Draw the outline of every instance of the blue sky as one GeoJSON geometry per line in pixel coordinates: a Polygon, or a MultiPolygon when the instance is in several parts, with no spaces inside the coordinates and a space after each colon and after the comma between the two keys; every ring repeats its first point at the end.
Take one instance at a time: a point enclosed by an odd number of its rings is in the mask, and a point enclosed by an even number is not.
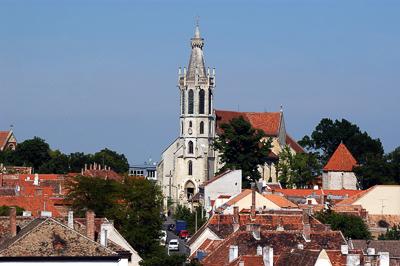
{"type": "Polygon", "coordinates": [[[400,1],[181,1],[26,1],[0,0],[0,129],[8,129],[11,123],[19,141],[39,135],[48,141],[52,148],[68,153],[76,151],[93,152],[105,147],[124,153],[131,163],[140,163],[149,158],[159,160],[162,150],[168,146],[178,134],[179,97],[176,85],[178,67],[187,65],[190,52],[189,40],[193,34],[195,17],[200,15],[200,28],[205,41],[206,66],[217,67],[216,108],[246,111],[277,111],[282,103],[284,109],[287,129],[296,139],[309,134],[322,117],[345,118],[357,124],[371,135],[381,139],[387,152],[400,145],[398,138],[400,134],[400,15],[400,1]]]}

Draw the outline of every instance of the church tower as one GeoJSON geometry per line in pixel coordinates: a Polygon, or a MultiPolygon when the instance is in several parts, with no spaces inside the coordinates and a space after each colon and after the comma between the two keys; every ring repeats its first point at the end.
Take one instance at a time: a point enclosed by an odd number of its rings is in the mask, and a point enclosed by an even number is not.
{"type": "Polygon", "coordinates": [[[215,69],[211,70],[205,66],[203,50],[204,44],[204,40],[200,34],[199,26],[197,24],[194,36],[191,40],[191,53],[188,67],[183,69],[179,68],[178,86],[180,94],[180,138],[183,145],[183,151],[182,156],[187,170],[181,173],[188,177],[189,183],[185,184],[185,193],[189,195],[196,192],[197,185],[209,179],[213,174],[209,170],[213,162],[210,162],[210,157],[213,158],[213,152],[210,145],[214,136],[214,131],[215,127],[214,123],[213,104],[213,94],[215,86],[215,69]]]}

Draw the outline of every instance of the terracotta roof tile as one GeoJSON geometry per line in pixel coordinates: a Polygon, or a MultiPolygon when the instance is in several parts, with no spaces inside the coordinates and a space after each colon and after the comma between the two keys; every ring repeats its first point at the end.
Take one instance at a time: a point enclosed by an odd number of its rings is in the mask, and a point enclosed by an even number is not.
{"type": "Polygon", "coordinates": [[[347,148],[343,143],[341,143],[330,158],[327,163],[323,169],[325,171],[344,171],[351,172],[353,169],[357,164],[357,162],[353,156],[347,148]]]}
{"type": "Polygon", "coordinates": [[[263,196],[277,205],[282,208],[298,208],[298,206],[284,197],[280,196],[281,195],[271,194],[265,194],[263,196]]]}
{"type": "Polygon", "coordinates": [[[231,111],[215,110],[216,115],[217,133],[221,132],[220,125],[230,122],[233,118],[237,118],[241,116],[246,120],[249,121],[254,128],[261,129],[265,132],[266,135],[271,136],[276,136],[279,134],[279,130],[281,121],[281,112],[237,112],[231,111]]]}
{"type": "Polygon", "coordinates": [[[367,189],[368,190],[363,190],[356,194],[346,199],[343,199],[343,200],[336,203],[336,205],[350,205],[352,204],[367,193],[376,187],[377,186],[374,186],[367,189]]]}
{"type": "Polygon", "coordinates": [[[10,133],[10,131],[0,131],[0,150],[2,150],[6,144],[7,141],[10,133]]]}
{"type": "Polygon", "coordinates": [[[281,193],[286,196],[301,197],[305,197],[313,195],[326,195],[345,196],[350,197],[359,193],[363,191],[359,190],[346,190],[344,189],[340,190],[336,190],[310,189],[276,189],[273,191],[281,193]]]}
{"type": "Polygon", "coordinates": [[[264,266],[263,258],[262,256],[254,255],[243,255],[241,256],[240,256],[235,260],[228,264],[230,266],[239,266],[241,262],[243,262],[245,266],[264,266]]]}
{"type": "Polygon", "coordinates": [[[304,153],[305,151],[302,146],[299,145],[291,136],[287,134],[286,137],[286,144],[290,146],[296,153],[304,153]]]}

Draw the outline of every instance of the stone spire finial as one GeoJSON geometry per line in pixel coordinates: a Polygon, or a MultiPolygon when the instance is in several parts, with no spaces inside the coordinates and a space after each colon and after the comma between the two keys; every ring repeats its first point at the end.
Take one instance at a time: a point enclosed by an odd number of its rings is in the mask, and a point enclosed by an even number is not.
{"type": "Polygon", "coordinates": [[[196,81],[194,80],[199,77],[204,77],[206,76],[206,72],[203,54],[204,39],[202,38],[201,37],[198,22],[195,28],[195,30],[194,36],[191,40],[191,44],[192,50],[189,62],[187,74],[187,79],[192,81],[196,81]]]}

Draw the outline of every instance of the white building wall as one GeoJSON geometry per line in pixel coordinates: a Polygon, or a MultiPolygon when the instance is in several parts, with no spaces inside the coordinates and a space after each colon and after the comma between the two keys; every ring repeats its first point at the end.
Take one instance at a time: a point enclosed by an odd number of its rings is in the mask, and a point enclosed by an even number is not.
{"type": "Polygon", "coordinates": [[[211,200],[215,200],[221,195],[228,195],[232,196],[240,193],[242,188],[242,170],[235,170],[230,172],[229,172],[204,187],[204,196],[205,204],[204,206],[207,211],[210,207],[211,208],[210,204],[211,200]]]}
{"type": "Polygon", "coordinates": [[[400,215],[400,185],[378,185],[365,194],[363,196],[353,203],[353,205],[360,205],[367,210],[368,214],[373,215],[400,215]]]}
{"type": "Polygon", "coordinates": [[[323,185],[323,189],[339,190],[343,189],[347,189],[356,190],[357,188],[357,179],[354,173],[352,172],[335,172],[332,171],[328,172],[323,172],[322,177],[323,185]]]}

